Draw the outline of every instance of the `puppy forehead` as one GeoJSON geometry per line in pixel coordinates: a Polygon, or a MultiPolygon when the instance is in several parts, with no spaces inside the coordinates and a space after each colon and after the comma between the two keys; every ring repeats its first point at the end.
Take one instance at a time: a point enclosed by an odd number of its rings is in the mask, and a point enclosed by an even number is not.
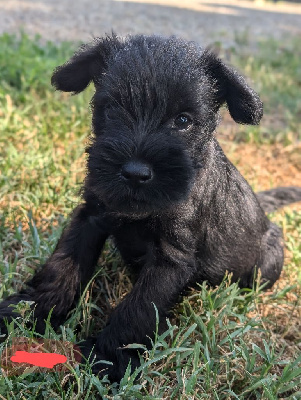
{"type": "Polygon", "coordinates": [[[202,68],[202,49],[198,47],[195,43],[187,42],[174,38],[163,38],[155,36],[147,37],[143,36],[139,36],[128,39],[124,42],[124,46],[120,48],[109,57],[103,81],[103,88],[111,96],[115,97],[114,92],[118,95],[134,94],[137,96],[156,96],[157,100],[162,99],[167,100],[168,95],[175,95],[180,92],[182,96],[193,81],[198,81],[199,85],[204,84],[204,88],[208,84],[206,76],[202,68]]]}
{"type": "Polygon", "coordinates": [[[202,50],[193,42],[187,42],[173,37],[169,38],[164,38],[157,36],[137,36],[130,39],[124,43],[124,47],[119,50],[113,59],[114,64],[118,64],[122,68],[136,72],[140,72],[144,69],[150,72],[158,72],[170,74],[171,72],[175,76],[179,75],[189,77],[195,74],[202,50]]]}

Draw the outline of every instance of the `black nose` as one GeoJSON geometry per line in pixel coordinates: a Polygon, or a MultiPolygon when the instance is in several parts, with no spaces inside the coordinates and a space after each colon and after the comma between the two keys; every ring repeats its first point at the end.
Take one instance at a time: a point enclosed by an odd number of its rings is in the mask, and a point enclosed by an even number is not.
{"type": "Polygon", "coordinates": [[[131,161],[122,166],[121,173],[121,174],[125,180],[126,180],[131,183],[136,184],[141,184],[149,182],[152,179],[153,175],[152,171],[149,167],[149,166],[138,161],[131,161]]]}

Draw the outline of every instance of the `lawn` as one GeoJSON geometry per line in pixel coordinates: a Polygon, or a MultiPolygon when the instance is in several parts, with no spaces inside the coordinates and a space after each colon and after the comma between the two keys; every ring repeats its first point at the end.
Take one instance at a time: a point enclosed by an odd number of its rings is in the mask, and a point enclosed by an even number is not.
{"type": "MultiPolygon", "coordinates": [[[[175,309],[169,321],[169,330],[155,337],[152,350],[146,351],[140,371],[133,375],[126,374],[120,385],[110,385],[105,377],[101,380],[92,374],[88,365],[71,367],[69,372],[34,373],[9,377],[0,372],[0,399],[190,399],[261,399],[301,399],[301,207],[290,207],[269,216],[283,228],[286,242],[286,260],[282,277],[272,290],[265,294],[256,285],[253,290],[243,291],[234,284],[230,285],[227,277],[220,287],[208,288],[205,283],[196,290],[192,290],[175,309]]],[[[20,39],[4,34],[0,40],[0,299],[17,291],[52,252],[71,211],[80,201],[79,192],[85,173],[85,148],[90,130],[90,115],[88,105],[93,88],[77,96],[55,92],[50,84],[51,71],[71,55],[76,45],[67,43],[59,45],[32,40],[22,34],[20,39]]],[[[280,44],[272,40],[261,41],[251,55],[247,41],[238,39],[235,47],[225,50],[217,43],[222,55],[249,77],[264,101],[265,116],[260,127],[238,126],[232,123],[224,112],[224,124],[219,130],[220,141],[232,160],[250,181],[256,191],[278,184],[296,184],[301,181],[300,141],[301,137],[301,42],[290,38],[280,44]]],[[[131,287],[125,268],[110,241],[99,260],[97,273],[84,294],[77,308],[59,332],[54,332],[49,325],[44,337],[74,342],[96,332],[105,324],[106,314],[131,287]]],[[[11,341],[13,336],[33,336],[23,322],[31,316],[24,305],[23,309],[24,319],[11,324],[9,338],[0,344],[0,353],[11,341]]]]}

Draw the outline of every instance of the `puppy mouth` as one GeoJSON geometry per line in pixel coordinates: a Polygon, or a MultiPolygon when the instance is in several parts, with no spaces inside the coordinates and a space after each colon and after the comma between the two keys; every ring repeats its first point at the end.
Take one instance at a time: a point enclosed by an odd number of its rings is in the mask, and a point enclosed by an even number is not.
{"type": "Polygon", "coordinates": [[[143,218],[148,216],[154,213],[160,211],[146,200],[139,199],[132,197],[123,198],[113,201],[103,200],[109,212],[121,216],[126,216],[130,217],[143,218]]]}
{"type": "Polygon", "coordinates": [[[150,217],[153,213],[149,211],[141,211],[143,210],[137,211],[138,210],[132,211],[123,211],[120,209],[108,209],[108,214],[109,214],[116,217],[134,220],[143,219],[150,217]]]}
{"type": "Polygon", "coordinates": [[[125,217],[136,219],[142,219],[154,215],[158,215],[166,212],[186,200],[187,197],[190,191],[190,185],[187,185],[176,197],[172,197],[169,192],[161,191],[155,191],[151,193],[144,193],[143,190],[131,191],[131,194],[128,193],[121,196],[116,196],[115,198],[103,196],[102,200],[106,207],[108,212],[116,216],[125,217]]]}

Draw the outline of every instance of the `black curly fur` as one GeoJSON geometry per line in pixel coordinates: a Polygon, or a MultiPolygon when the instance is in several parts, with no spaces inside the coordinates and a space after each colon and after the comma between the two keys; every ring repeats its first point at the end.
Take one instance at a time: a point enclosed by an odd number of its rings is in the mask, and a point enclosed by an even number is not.
{"type": "MultiPolygon", "coordinates": [[[[78,297],[80,289],[89,281],[106,239],[112,235],[124,259],[135,272],[136,280],[133,289],[113,312],[104,330],[94,339],[89,339],[85,345],[85,355],[94,344],[94,356],[114,362],[112,368],[105,364],[97,365],[113,380],[120,381],[130,360],[133,369],[140,364],[137,351],[125,349],[125,344],[138,343],[149,346],[155,330],[155,303],[160,317],[160,331],[165,327],[165,317],[186,287],[205,280],[214,285],[220,284],[227,270],[233,274],[233,281],[238,281],[242,287],[252,287],[255,269],[261,269],[262,280],[270,288],[280,276],[283,263],[283,245],[281,230],[269,221],[249,185],[226,157],[213,134],[219,120],[218,110],[225,102],[234,121],[247,124],[258,124],[262,116],[263,108],[259,97],[239,74],[209,51],[204,51],[194,43],[174,38],[134,36],[121,39],[113,35],[84,46],[66,63],[54,71],[52,83],[57,89],[77,93],[85,89],[92,80],[96,88],[92,103],[94,133],[88,149],[88,170],[83,189],[83,203],[76,208],[53,254],[22,292],[12,296],[0,304],[0,321],[13,315],[9,304],[16,304],[22,299],[36,301],[37,330],[43,331],[45,319],[53,306],[52,322],[55,327],[61,324],[78,297]],[[131,170],[140,176],[132,179],[131,170]]],[[[296,196],[290,200],[301,200],[300,189],[294,189],[296,196]]],[[[265,205],[266,195],[261,193],[258,198],[265,205]]],[[[277,199],[277,189],[267,194],[277,199]]]]}

